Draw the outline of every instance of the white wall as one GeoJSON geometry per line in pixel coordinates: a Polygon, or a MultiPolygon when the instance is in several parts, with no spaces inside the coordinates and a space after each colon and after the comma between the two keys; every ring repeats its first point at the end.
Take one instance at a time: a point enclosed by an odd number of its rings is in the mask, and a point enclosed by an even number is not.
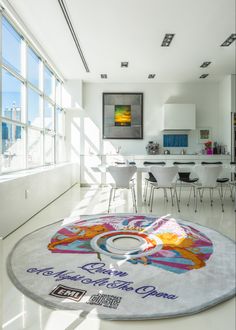
{"type": "Polygon", "coordinates": [[[35,171],[28,171],[28,173],[23,173],[14,178],[14,173],[10,174],[13,178],[7,180],[5,175],[1,177],[0,186],[0,236],[4,237],[24,223],[28,219],[47,205],[73,185],[79,181],[79,169],[77,164],[62,164],[60,165],[54,166],[35,171]]]}
{"type": "MultiPolygon", "coordinates": [[[[103,154],[115,149],[121,145],[121,154],[144,154],[146,146],[149,140],[157,140],[162,146],[162,134],[161,130],[162,114],[162,107],[164,103],[196,103],[197,113],[196,123],[197,127],[211,127],[213,134],[213,140],[218,140],[218,91],[219,83],[198,82],[200,83],[169,84],[158,83],[123,84],[84,83],[83,98],[84,111],[80,111],[82,126],[83,126],[80,149],[82,154],[87,154],[92,153],[103,154]],[[102,140],[102,92],[144,92],[144,140],[102,140]]],[[[197,131],[192,131],[189,136],[189,145],[188,152],[194,152],[201,150],[201,145],[197,143],[197,131]]],[[[179,152],[179,149],[174,151],[179,152]]]]}
{"type": "Polygon", "coordinates": [[[231,151],[231,112],[235,112],[236,111],[235,106],[235,80],[236,76],[234,73],[233,75],[229,75],[224,78],[219,84],[219,139],[221,143],[227,146],[227,151],[231,151]]]}

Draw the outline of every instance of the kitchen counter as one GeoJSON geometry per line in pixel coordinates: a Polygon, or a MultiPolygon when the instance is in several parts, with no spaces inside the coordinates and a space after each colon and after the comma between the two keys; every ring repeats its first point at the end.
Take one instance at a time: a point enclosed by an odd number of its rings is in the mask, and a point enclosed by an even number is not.
{"type": "Polygon", "coordinates": [[[173,165],[173,162],[177,161],[182,162],[188,162],[193,161],[197,164],[201,164],[202,161],[206,161],[213,162],[221,161],[224,165],[229,165],[231,160],[231,155],[203,155],[187,154],[183,155],[179,154],[169,154],[149,155],[145,154],[141,155],[129,155],[113,154],[101,155],[92,154],[88,155],[81,155],[80,160],[80,166],[81,174],[80,172],[81,185],[90,185],[92,184],[105,185],[111,181],[111,178],[106,173],[102,173],[99,171],[94,170],[102,165],[113,164],[117,161],[134,161],[138,167],[143,166],[144,161],[165,161],[167,166],[173,165]]]}

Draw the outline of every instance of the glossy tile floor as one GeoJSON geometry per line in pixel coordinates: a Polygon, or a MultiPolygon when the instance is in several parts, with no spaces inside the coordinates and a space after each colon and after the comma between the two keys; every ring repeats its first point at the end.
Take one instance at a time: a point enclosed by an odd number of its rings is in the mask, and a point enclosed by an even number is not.
{"type": "MultiPolygon", "coordinates": [[[[16,289],[11,283],[8,278],[4,266],[3,275],[3,329],[10,330],[31,329],[62,330],[66,329],[113,330],[121,329],[170,330],[183,330],[187,329],[196,330],[220,330],[224,329],[231,330],[235,330],[235,298],[220,304],[208,310],[192,316],[161,320],[133,321],[106,321],[91,319],[78,318],[78,313],[65,311],[54,311],[41,306],[27,298],[16,289]]],[[[21,237],[40,227],[72,215],[91,214],[107,212],[109,192],[109,188],[80,188],[77,184],[47,207],[3,241],[4,255],[4,261],[14,245],[21,237]]],[[[218,199],[211,208],[207,197],[201,204],[197,213],[194,212],[193,205],[186,207],[187,196],[187,192],[184,191],[181,198],[181,212],[177,213],[176,206],[172,207],[170,202],[165,202],[163,198],[163,193],[158,191],[155,197],[152,214],[162,215],[170,214],[174,217],[192,221],[215,229],[235,240],[235,218],[234,205],[227,195],[225,205],[225,212],[222,213],[218,199]]],[[[133,212],[130,193],[126,191],[117,192],[117,199],[112,203],[111,212],[133,212]]],[[[138,209],[140,213],[149,213],[148,206],[144,205],[138,209]]]]}

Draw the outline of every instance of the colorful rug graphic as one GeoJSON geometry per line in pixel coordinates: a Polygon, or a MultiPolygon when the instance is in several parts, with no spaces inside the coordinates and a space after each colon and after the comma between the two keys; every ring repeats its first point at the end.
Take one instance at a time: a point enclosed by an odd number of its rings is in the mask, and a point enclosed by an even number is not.
{"type": "Polygon", "coordinates": [[[25,236],[16,244],[8,258],[7,265],[8,275],[15,286],[27,296],[44,306],[51,308],[83,311],[83,315],[105,319],[117,320],[156,319],[188,315],[202,311],[234,296],[235,292],[235,244],[232,240],[213,230],[184,220],[179,220],[165,216],[161,217],[139,214],[105,214],[99,215],[83,216],[76,218],[68,218],[41,228],[25,236]]]}
{"type": "MultiPolygon", "coordinates": [[[[77,221],[70,225],[64,227],[57,232],[52,238],[48,246],[49,250],[54,253],[70,253],[87,254],[100,252],[115,258],[126,258],[129,256],[128,261],[132,263],[140,263],[147,264],[180,274],[193,269],[197,269],[205,266],[207,261],[213,252],[213,245],[210,239],[204,234],[190,226],[184,225],[173,220],[162,218],[157,219],[152,217],[144,216],[133,216],[127,217],[111,216],[103,217],[94,219],[89,226],[86,221],[77,221]],[[107,246],[107,240],[113,235],[122,237],[127,233],[134,237],[137,235],[143,237],[147,244],[140,250],[133,252],[130,255],[113,253],[109,251],[109,246],[107,246]],[[99,249],[94,249],[94,245],[90,243],[96,236],[106,233],[98,240],[99,249]],[[155,252],[155,249],[158,244],[154,239],[159,237],[159,241],[162,247],[155,252]],[[142,256],[138,256],[141,252],[142,256]]],[[[99,255],[99,259],[103,258],[99,255]]]]}

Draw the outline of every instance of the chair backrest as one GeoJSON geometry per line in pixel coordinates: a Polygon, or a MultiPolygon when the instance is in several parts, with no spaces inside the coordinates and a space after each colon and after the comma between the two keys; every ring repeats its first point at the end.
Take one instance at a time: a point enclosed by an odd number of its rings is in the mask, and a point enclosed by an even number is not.
{"type": "Polygon", "coordinates": [[[204,165],[222,165],[222,162],[221,161],[213,162],[208,162],[202,161],[201,164],[204,165]]]}
{"type": "Polygon", "coordinates": [[[151,166],[150,168],[150,172],[151,172],[157,181],[159,187],[171,187],[174,180],[176,180],[176,175],[177,177],[178,170],[177,166],[168,166],[164,167],[160,166],[151,166]]]}
{"type": "MultiPolygon", "coordinates": [[[[115,164],[118,165],[127,165],[127,164],[126,162],[122,162],[116,161],[115,164]]],[[[132,161],[130,162],[128,162],[129,165],[136,165],[136,163],[132,161]]]]}
{"type": "Polygon", "coordinates": [[[144,161],[143,164],[145,166],[154,165],[158,165],[163,166],[167,164],[163,161],[159,162],[154,162],[144,161]]]}
{"type": "Polygon", "coordinates": [[[173,162],[173,165],[195,165],[195,162],[173,162]]]}
{"type": "Polygon", "coordinates": [[[194,172],[198,175],[199,179],[200,182],[203,187],[208,187],[213,188],[217,186],[217,181],[216,181],[220,174],[222,170],[222,165],[216,165],[208,166],[196,165],[194,169],[194,172]]]}
{"type": "Polygon", "coordinates": [[[107,169],[107,170],[111,175],[115,182],[116,188],[129,188],[129,183],[133,176],[137,171],[137,167],[135,166],[109,166],[107,169]]]}

